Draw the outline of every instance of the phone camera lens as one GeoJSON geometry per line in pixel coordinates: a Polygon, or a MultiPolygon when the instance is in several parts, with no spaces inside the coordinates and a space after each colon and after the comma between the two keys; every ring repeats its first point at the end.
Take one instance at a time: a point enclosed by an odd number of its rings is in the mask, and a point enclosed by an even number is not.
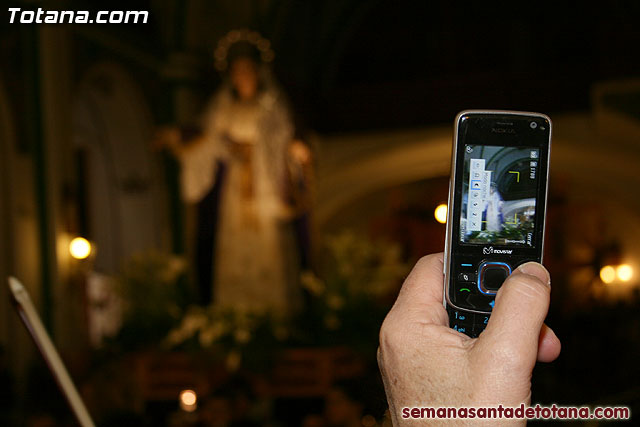
{"type": "Polygon", "coordinates": [[[537,127],[537,123],[532,121],[530,124],[530,126],[532,129],[536,129],[537,127]]]}

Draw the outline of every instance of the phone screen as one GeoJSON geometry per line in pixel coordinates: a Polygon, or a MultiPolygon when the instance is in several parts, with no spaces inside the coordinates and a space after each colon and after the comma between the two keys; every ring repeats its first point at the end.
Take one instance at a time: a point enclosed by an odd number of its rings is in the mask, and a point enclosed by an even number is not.
{"type": "Polygon", "coordinates": [[[511,246],[533,246],[536,210],[536,197],[538,190],[538,166],[540,151],[537,147],[512,147],[464,144],[464,161],[462,187],[462,208],[460,212],[460,242],[471,244],[491,244],[511,246]]]}

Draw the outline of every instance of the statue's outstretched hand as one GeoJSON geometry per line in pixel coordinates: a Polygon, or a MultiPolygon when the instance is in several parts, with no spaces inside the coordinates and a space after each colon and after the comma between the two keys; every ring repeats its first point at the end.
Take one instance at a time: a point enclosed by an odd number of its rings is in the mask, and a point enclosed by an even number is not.
{"type": "Polygon", "coordinates": [[[292,159],[297,163],[302,165],[306,165],[310,163],[312,159],[311,151],[305,143],[297,139],[293,140],[289,147],[289,154],[292,159]]]}

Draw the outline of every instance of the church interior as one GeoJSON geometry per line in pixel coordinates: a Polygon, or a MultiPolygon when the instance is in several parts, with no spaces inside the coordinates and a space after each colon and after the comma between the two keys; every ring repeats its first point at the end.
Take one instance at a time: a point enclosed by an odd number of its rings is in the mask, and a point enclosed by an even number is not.
{"type": "MultiPolygon", "coordinates": [[[[424,255],[443,251],[454,117],[464,109],[492,109],[542,112],[553,120],[544,262],[552,277],[551,307],[546,321],[562,341],[562,352],[556,362],[536,365],[531,389],[534,402],[578,405],[617,404],[640,409],[640,153],[640,4],[621,1],[574,4],[556,2],[527,4],[434,2],[230,0],[16,1],[11,6],[25,10],[148,11],[147,23],[11,23],[4,11],[0,39],[0,279],[14,276],[24,284],[91,415],[100,426],[282,426],[385,425],[387,404],[376,360],[379,328],[412,266],[424,255]]],[[[17,313],[5,286],[0,294],[0,425],[73,426],[73,415],[17,313]]]]}

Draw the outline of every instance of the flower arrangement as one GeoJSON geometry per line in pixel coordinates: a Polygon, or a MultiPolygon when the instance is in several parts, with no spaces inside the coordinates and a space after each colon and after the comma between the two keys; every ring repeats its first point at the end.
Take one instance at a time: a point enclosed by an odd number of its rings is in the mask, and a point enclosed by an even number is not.
{"type": "Polygon", "coordinates": [[[275,351],[289,338],[290,321],[286,318],[270,312],[237,307],[222,307],[211,305],[206,307],[198,306],[192,306],[188,308],[180,324],[169,332],[164,342],[168,348],[199,349],[209,350],[225,364],[227,369],[232,372],[238,370],[241,365],[256,370],[261,370],[269,364],[275,351]]]}
{"type": "Polygon", "coordinates": [[[183,258],[173,255],[156,251],[149,251],[136,254],[126,261],[115,281],[115,290],[123,304],[122,326],[114,339],[114,343],[126,350],[130,350],[155,346],[180,319],[187,296],[184,287],[180,285],[181,279],[186,269],[186,264],[183,258]]]}
{"type": "Polygon", "coordinates": [[[380,326],[390,306],[389,297],[398,288],[401,278],[408,272],[408,266],[402,259],[399,245],[383,241],[375,241],[350,231],[344,231],[327,239],[326,244],[325,258],[321,260],[321,267],[318,274],[307,272],[301,276],[302,287],[309,293],[308,306],[299,324],[307,326],[307,340],[322,345],[343,345],[369,355],[374,354],[378,344],[377,337],[380,326]]]}
{"type": "Polygon", "coordinates": [[[391,304],[384,298],[395,290],[401,278],[407,271],[407,266],[401,259],[401,252],[398,245],[373,241],[346,230],[326,240],[326,258],[321,261],[320,273],[304,272],[301,276],[301,285],[307,295],[305,309],[296,315],[287,317],[270,312],[253,310],[241,307],[195,306],[189,308],[178,326],[169,332],[164,343],[170,348],[207,349],[223,361],[229,370],[233,371],[242,366],[251,369],[264,369],[279,350],[286,347],[344,346],[374,356],[379,327],[391,304]]]}

